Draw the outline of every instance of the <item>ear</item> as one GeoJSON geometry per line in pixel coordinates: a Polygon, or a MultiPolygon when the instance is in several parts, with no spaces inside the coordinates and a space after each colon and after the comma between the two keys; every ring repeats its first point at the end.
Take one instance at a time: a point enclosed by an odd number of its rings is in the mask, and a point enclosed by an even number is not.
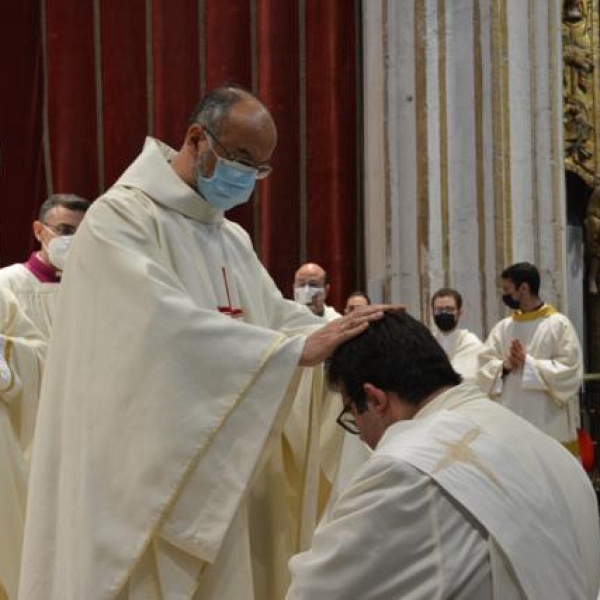
{"type": "Polygon", "coordinates": [[[186,133],[185,144],[191,146],[196,149],[199,143],[206,140],[206,135],[204,130],[201,124],[197,123],[192,123],[188,128],[186,133]]]}
{"type": "Polygon", "coordinates": [[[33,229],[34,237],[35,237],[37,241],[41,243],[41,237],[43,230],[43,225],[40,221],[36,220],[35,220],[32,227],[33,229]]]}
{"type": "Polygon", "coordinates": [[[463,313],[463,312],[462,308],[457,310],[457,321],[462,317],[463,313]]]}
{"type": "Polygon", "coordinates": [[[326,299],[328,295],[330,287],[329,283],[324,286],[324,299],[326,299]]]}
{"type": "Polygon", "coordinates": [[[390,405],[390,397],[389,393],[381,389],[370,383],[363,384],[363,389],[367,397],[367,401],[371,404],[375,413],[381,416],[388,412],[390,405]]]}

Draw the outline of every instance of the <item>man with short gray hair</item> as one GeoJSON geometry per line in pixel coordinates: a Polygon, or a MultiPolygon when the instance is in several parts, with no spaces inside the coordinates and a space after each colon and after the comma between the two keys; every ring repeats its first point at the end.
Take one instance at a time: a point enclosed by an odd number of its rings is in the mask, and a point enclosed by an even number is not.
{"type": "Polygon", "coordinates": [[[249,200],[257,181],[271,173],[270,159],[276,145],[277,129],[268,109],[256,96],[238,87],[212,89],[194,110],[178,151],[152,138],[112,188],[94,203],[77,234],[63,282],[46,370],[36,435],[20,593],[20,600],[219,598],[231,600],[281,598],[288,584],[287,557],[312,532],[320,498],[319,427],[322,387],[316,381],[303,425],[288,440],[297,450],[291,458],[280,436],[295,396],[299,367],[319,365],[339,345],[383,315],[379,305],[326,324],[293,301],[285,300],[254,252],[250,238],[240,226],[224,217],[226,211],[249,200]]]}
{"type": "Polygon", "coordinates": [[[330,287],[326,271],[320,265],[310,262],[304,264],[296,271],[293,284],[294,296],[295,301],[308,307],[314,314],[327,320],[337,319],[341,316],[336,310],[325,303],[330,287]]]}

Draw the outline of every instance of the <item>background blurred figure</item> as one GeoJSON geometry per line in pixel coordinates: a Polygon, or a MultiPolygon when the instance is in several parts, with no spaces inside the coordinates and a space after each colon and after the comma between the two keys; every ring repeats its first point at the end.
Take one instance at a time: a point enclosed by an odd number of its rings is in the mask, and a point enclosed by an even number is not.
{"type": "Polygon", "coordinates": [[[46,346],[41,334],[24,314],[16,298],[10,291],[0,288],[0,600],[15,600],[17,596],[26,503],[28,460],[35,421],[41,376],[46,346]]]}
{"type": "Polygon", "coordinates": [[[363,306],[370,305],[371,303],[370,299],[366,293],[358,290],[351,293],[348,297],[344,311],[344,314],[347,314],[351,312],[358,306],[363,306]]]}
{"type": "Polygon", "coordinates": [[[482,345],[481,340],[474,334],[466,329],[462,329],[458,327],[463,311],[462,307],[463,303],[461,294],[457,290],[450,288],[441,288],[432,295],[431,305],[436,328],[435,337],[447,354],[454,369],[467,381],[476,381],[479,364],[478,360],[482,345]]]}
{"type": "Polygon", "coordinates": [[[293,286],[295,301],[308,307],[317,316],[324,317],[327,321],[340,317],[339,313],[325,303],[330,287],[326,272],[320,265],[313,263],[305,263],[299,268],[295,274],[293,286]]]}
{"type": "Polygon", "coordinates": [[[38,219],[33,224],[33,232],[40,245],[40,249],[33,252],[25,263],[19,263],[0,269],[0,286],[10,289],[14,293],[25,312],[46,338],[49,338],[56,294],[72,238],[89,206],[87,201],[75,195],[69,194],[56,194],[49,197],[40,208],[38,219]]]}
{"type": "Polygon", "coordinates": [[[578,395],[582,380],[582,356],[580,344],[575,330],[569,319],[539,298],[540,276],[536,266],[528,262],[521,262],[506,268],[501,275],[504,303],[513,310],[512,314],[495,325],[488,337],[480,355],[481,368],[478,375],[479,382],[485,392],[569,448],[574,454],[578,454],[577,428],[579,424],[579,402],[578,395]]]}

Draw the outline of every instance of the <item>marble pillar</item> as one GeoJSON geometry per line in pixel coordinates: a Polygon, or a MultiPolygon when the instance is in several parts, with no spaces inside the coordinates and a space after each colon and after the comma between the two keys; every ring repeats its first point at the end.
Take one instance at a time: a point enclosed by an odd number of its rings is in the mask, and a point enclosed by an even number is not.
{"type": "Polygon", "coordinates": [[[465,325],[483,337],[505,312],[501,303],[499,275],[504,267],[524,259],[536,263],[542,274],[542,297],[568,313],[566,286],[566,219],[562,135],[561,0],[363,0],[366,267],[370,293],[377,299],[406,303],[415,317],[430,319],[429,296],[440,286],[456,287],[465,299],[465,325]]]}

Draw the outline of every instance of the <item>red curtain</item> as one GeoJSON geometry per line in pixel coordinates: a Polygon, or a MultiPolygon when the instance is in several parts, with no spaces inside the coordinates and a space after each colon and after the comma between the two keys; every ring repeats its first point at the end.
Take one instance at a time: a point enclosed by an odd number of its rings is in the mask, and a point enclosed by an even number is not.
{"type": "Polygon", "coordinates": [[[6,264],[26,259],[33,247],[31,224],[36,215],[38,206],[46,191],[43,148],[43,64],[41,30],[41,18],[38,0],[23,0],[19,2],[0,2],[0,151],[2,155],[2,165],[0,169],[0,257],[6,264]]]}
{"type": "Polygon", "coordinates": [[[290,296],[293,274],[301,262],[316,261],[328,271],[332,287],[331,303],[340,309],[348,293],[360,284],[360,239],[356,234],[360,191],[357,186],[358,76],[358,0],[331,2],[320,0],[183,0],[80,1],[76,0],[3,2],[0,11],[0,146],[5,160],[0,182],[0,259],[3,265],[24,260],[32,248],[31,223],[40,204],[49,193],[70,192],[92,199],[107,189],[140,151],[145,135],[153,135],[176,147],[182,142],[189,114],[204,90],[226,83],[237,83],[255,91],[273,113],[280,135],[273,159],[274,173],[258,185],[253,201],[228,213],[228,217],[242,224],[253,237],[259,256],[286,296],[290,296]]]}

